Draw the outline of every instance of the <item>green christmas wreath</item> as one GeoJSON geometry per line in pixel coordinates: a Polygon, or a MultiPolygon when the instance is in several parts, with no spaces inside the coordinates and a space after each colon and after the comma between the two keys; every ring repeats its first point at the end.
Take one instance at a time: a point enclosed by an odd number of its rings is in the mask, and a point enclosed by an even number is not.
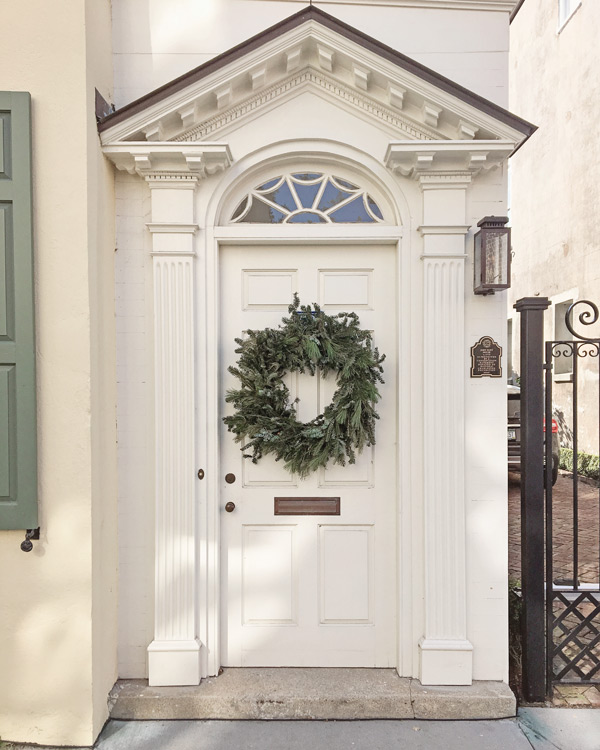
{"type": "Polygon", "coordinates": [[[235,351],[240,355],[237,365],[228,369],[240,382],[240,388],[227,391],[226,401],[233,404],[236,412],[223,420],[238,442],[245,441],[240,450],[255,463],[266,453],[284,462],[286,470],[304,477],[331,461],[343,465],[355,462],[357,452],[375,443],[375,420],[379,418],[374,406],[380,398],[377,383],[383,383],[381,362],[386,358],[373,347],[371,333],[360,328],[356,313],[342,313],[332,316],[323,312],[317,304],[302,306],[296,294],[293,303],[289,308],[290,318],[283,318],[280,327],[245,331],[247,338],[235,340],[239,347],[235,351]],[[337,373],[337,388],[331,402],[319,416],[307,423],[297,421],[295,403],[289,403],[289,391],[284,382],[285,373],[295,372],[315,374],[318,369],[325,378],[331,373],[337,373]]]}

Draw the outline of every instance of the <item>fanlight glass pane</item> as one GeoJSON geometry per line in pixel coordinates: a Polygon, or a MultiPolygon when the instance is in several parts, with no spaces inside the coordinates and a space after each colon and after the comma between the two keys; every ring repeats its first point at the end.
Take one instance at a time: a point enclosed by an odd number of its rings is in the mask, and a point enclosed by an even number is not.
{"type": "Polygon", "coordinates": [[[320,173],[296,173],[291,176],[293,181],[304,182],[304,183],[309,182],[313,182],[322,179],[323,175],[320,173]]]}
{"type": "Polygon", "coordinates": [[[314,172],[299,172],[272,178],[259,185],[240,202],[231,216],[232,223],[374,223],[383,221],[383,213],[373,198],[357,185],[333,175],[314,172]]]}
{"type": "Polygon", "coordinates": [[[289,185],[285,181],[273,192],[264,193],[264,197],[269,201],[290,211],[294,211],[297,210],[297,203],[291,192],[289,185]]]}
{"type": "Polygon", "coordinates": [[[287,223],[326,223],[326,219],[322,215],[315,212],[303,211],[292,215],[287,221],[287,223]]]}
{"type": "Polygon", "coordinates": [[[328,181],[322,194],[318,208],[323,211],[334,208],[339,204],[352,196],[352,192],[345,192],[336,187],[329,181],[328,181]]]}
{"type": "Polygon", "coordinates": [[[344,223],[366,223],[376,221],[367,211],[364,200],[364,196],[360,196],[345,204],[330,214],[332,221],[344,223]]]}
{"type": "Polygon", "coordinates": [[[295,184],[295,190],[303,208],[312,209],[318,193],[320,192],[321,186],[320,182],[316,184],[295,184]]]}

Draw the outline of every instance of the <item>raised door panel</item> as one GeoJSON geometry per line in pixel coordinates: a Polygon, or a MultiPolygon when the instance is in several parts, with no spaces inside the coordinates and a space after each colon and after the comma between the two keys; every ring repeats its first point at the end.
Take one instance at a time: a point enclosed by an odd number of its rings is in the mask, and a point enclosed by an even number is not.
{"type": "Polygon", "coordinates": [[[288,625],[297,624],[297,562],[295,552],[295,534],[296,530],[294,526],[256,526],[245,525],[242,534],[243,543],[242,560],[242,613],[244,625],[288,625]]]}
{"type": "Polygon", "coordinates": [[[319,529],[319,551],[320,622],[324,624],[338,623],[353,624],[365,624],[373,622],[373,584],[374,580],[372,538],[372,526],[333,526],[321,525],[319,529]]]}

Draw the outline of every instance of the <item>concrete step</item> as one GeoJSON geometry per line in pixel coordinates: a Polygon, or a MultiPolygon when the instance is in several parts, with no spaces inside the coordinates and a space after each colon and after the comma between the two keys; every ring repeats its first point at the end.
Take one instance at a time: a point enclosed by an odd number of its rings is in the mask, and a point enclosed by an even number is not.
{"type": "Polygon", "coordinates": [[[478,681],[467,687],[424,687],[417,680],[399,677],[393,669],[319,668],[225,668],[221,676],[204,679],[198,687],[149,687],[146,680],[118,680],[110,694],[110,718],[132,720],[212,719],[296,720],[305,719],[328,720],[379,719],[491,719],[513,717],[516,711],[515,697],[506,683],[478,681]]]}

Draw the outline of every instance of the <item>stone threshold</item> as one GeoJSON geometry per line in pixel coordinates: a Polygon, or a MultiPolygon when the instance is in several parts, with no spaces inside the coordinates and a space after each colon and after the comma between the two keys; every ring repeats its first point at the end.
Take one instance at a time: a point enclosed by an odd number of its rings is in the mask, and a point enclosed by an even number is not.
{"type": "Polygon", "coordinates": [[[226,668],[219,677],[206,678],[196,687],[149,687],[147,680],[118,680],[109,696],[110,718],[122,720],[171,720],[190,719],[243,720],[321,720],[406,719],[468,720],[510,718],[516,715],[516,699],[507,684],[501,682],[477,681],[470,686],[422,686],[418,680],[399,677],[394,669],[330,668],[226,668]]]}

